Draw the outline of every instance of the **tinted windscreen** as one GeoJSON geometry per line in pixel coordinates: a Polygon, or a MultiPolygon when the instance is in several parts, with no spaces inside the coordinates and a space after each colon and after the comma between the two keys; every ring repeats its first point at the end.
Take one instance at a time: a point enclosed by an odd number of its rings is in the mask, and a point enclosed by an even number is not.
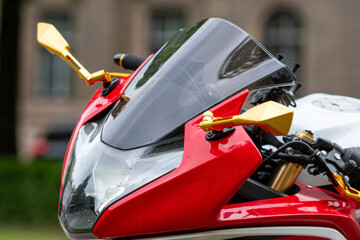
{"type": "Polygon", "coordinates": [[[206,19],[196,24],[192,27],[181,31],[176,35],[161,49],[156,53],[134,78],[125,91],[125,95],[131,100],[127,101],[120,99],[109,115],[102,132],[102,140],[109,145],[122,149],[130,149],[162,141],[170,141],[174,138],[181,136],[183,127],[186,122],[220,102],[245,89],[252,89],[292,84],[295,78],[288,68],[268,53],[260,44],[244,31],[231,23],[221,19],[206,19]]]}

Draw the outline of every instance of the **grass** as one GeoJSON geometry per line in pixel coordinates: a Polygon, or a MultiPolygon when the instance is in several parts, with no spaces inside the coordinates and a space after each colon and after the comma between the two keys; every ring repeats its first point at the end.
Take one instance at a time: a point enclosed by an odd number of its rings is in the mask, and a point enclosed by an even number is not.
{"type": "Polygon", "coordinates": [[[13,225],[3,226],[5,225],[0,226],[0,240],[50,240],[48,239],[55,240],[63,240],[68,239],[64,232],[62,230],[59,223],[59,226],[53,225],[55,226],[27,225],[13,225]]]}

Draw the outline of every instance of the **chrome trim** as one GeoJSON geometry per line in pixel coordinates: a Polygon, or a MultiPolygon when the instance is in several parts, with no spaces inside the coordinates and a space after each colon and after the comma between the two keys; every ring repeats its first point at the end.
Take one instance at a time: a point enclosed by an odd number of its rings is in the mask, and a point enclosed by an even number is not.
{"type": "Polygon", "coordinates": [[[325,227],[317,227],[295,226],[293,227],[287,226],[285,227],[265,227],[243,228],[220,230],[215,230],[197,233],[187,234],[173,236],[150,238],[145,238],[143,239],[162,240],[176,240],[180,239],[203,240],[218,240],[229,239],[239,237],[264,236],[307,236],[320,237],[329,239],[334,240],[347,240],[341,233],[334,229],[325,227]]]}

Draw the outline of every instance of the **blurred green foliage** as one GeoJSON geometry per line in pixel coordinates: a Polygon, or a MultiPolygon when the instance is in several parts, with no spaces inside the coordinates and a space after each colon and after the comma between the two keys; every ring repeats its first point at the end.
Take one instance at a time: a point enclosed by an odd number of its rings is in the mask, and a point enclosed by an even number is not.
{"type": "Polygon", "coordinates": [[[62,230],[60,224],[52,226],[36,225],[0,225],[0,240],[63,240],[68,239],[65,234],[62,230]]]}
{"type": "Polygon", "coordinates": [[[31,163],[24,163],[13,157],[8,157],[0,156],[0,225],[5,224],[19,223],[32,224],[58,224],[57,213],[61,177],[62,161],[56,160],[36,160],[31,163]]]}

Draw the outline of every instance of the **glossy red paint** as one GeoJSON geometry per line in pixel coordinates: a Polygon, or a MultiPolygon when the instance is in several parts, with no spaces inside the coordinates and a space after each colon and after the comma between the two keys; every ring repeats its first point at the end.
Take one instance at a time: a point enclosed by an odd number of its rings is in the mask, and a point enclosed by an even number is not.
{"type": "MultiPolygon", "coordinates": [[[[102,87],[99,88],[92,97],[83,112],[73,132],[67,148],[67,149],[63,163],[61,185],[59,198],[60,198],[61,194],[63,186],[65,176],[65,172],[67,167],[70,155],[77,135],[82,125],[84,124],[92,118],[100,113],[106,109],[114,103],[121,96],[128,85],[140,70],[149,60],[153,55],[150,55],[141,65],[141,66],[128,77],[120,79],[120,82],[116,88],[106,96],[104,98],[101,94],[102,87]]],[[[59,199],[59,203],[60,203],[60,199],[59,199]]]]}
{"type": "MultiPolygon", "coordinates": [[[[108,238],[171,232],[208,228],[218,223],[220,211],[261,162],[261,155],[243,128],[239,125],[234,133],[227,137],[217,141],[209,142],[205,140],[205,132],[198,126],[203,116],[199,116],[188,122],[185,127],[184,152],[182,162],[178,168],[117,202],[104,211],[96,223],[93,232],[97,237],[108,238]]],[[[247,90],[210,109],[217,116],[229,116],[239,114],[240,109],[248,94],[247,90]]]]}
{"type": "Polygon", "coordinates": [[[300,192],[294,195],[278,198],[228,205],[220,212],[220,221],[213,229],[224,228],[258,226],[318,226],[334,228],[345,236],[347,240],[356,239],[360,239],[360,226],[356,219],[355,208],[356,204],[352,201],[344,198],[337,194],[314,187],[310,189],[304,185],[298,184],[300,188],[300,192]]]}

